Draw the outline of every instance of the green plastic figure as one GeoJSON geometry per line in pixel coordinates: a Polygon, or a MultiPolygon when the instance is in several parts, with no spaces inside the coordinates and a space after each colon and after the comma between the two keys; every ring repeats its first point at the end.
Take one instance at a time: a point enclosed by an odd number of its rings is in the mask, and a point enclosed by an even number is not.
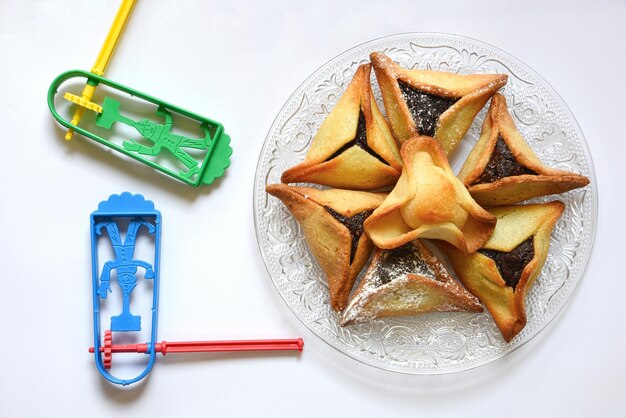
{"type": "Polygon", "coordinates": [[[102,113],[97,116],[96,125],[109,129],[113,123],[120,122],[133,127],[146,139],[152,142],[152,146],[143,145],[132,139],[123,142],[123,147],[127,150],[136,152],[143,155],[156,156],[164,149],[168,151],[186,166],[187,170],[179,173],[183,177],[190,178],[199,172],[199,164],[184,148],[207,150],[211,140],[209,129],[205,124],[200,124],[206,136],[202,139],[195,139],[171,133],[172,123],[172,114],[160,105],[156,114],[165,117],[165,124],[158,124],[148,119],[136,122],[124,116],[119,113],[120,102],[106,96],[102,105],[102,113]]]}

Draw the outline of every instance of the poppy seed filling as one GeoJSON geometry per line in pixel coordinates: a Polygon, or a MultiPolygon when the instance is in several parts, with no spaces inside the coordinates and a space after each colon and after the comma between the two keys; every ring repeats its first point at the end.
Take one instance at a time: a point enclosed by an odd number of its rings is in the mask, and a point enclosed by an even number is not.
{"type": "Polygon", "coordinates": [[[366,127],[366,123],[364,115],[361,109],[359,115],[356,134],[354,139],[343,146],[327,159],[326,161],[332,160],[340,155],[345,151],[354,146],[359,147],[386,165],[389,165],[384,159],[368,146],[367,142],[366,127]]]}
{"type": "Polygon", "coordinates": [[[459,100],[459,98],[452,98],[444,97],[421,91],[398,79],[398,84],[407,105],[415,123],[419,134],[434,137],[439,119],[441,115],[459,100]]]}
{"type": "Polygon", "coordinates": [[[415,250],[414,245],[410,242],[395,249],[385,250],[381,253],[380,259],[376,267],[375,277],[377,278],[376,287],[384,285],[390,282],[394,279],[409,274],[418,274],[423,276],[435,278],[434,274],[426,263],[419,257],[415,257],[415,250]]]}
{"type": "Polygon", "coordinates": [[[357,213],[355,215],[348,217],[340,214],[328,206],[324,206],[324,209],[348,229],[351,235],[351,241],[350,264],[353,262],[359,240],[364,231],[363,224],[365,220],[373,213],[373,210],[368,210],[357,213]]]}
{"type": "Polygon", "coordinates": [[[499,136],[489,161],[484,171],[477,181],[473,184],[481,184],[493,182],[505,177],[517,176],[526,174],[537,175],[537,173],[525,167],[518,162],[507,145],[502,136],[499,136]]]}
{"type": "Polygon", "coordinates": [[[526,266],[534,257],[534,253],[533,236],[532,236],[509,252],[505,252],[494,250],[481,249],[477,251],[494,260],[499,271],[507,286],[509,286],[515,289],[521,278],[521,274],[526,266]]]}

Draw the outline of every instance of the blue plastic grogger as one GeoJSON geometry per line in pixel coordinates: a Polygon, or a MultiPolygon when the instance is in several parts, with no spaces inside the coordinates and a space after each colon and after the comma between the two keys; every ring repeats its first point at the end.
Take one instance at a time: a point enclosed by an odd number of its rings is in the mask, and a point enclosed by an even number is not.
{"type": "Polygon", "coordinates": [[[90,350],[94,355],[98,370],[107,380],[115,384],[128,385],[139,381],[148,375],[155,363],[157,353],[165,354],[169,353],[285,350],[302,351],[304,344],[302,338],[292,339],[209,341],[169,342],[156,342],[157,332],[159,285],[159,267],[161,232],[161,215],[152,202],[145,199],[142,195],[125,192],[119,195],[111,195],[108,200],[100,202],[97,210],[91,214],[92,289],[93,297],[94,345],[90,350]],[[149,341],[145,343],[121,345],[113,345],[113,333],[129,333],[141,331],[142,317],[131,312],[131,294],[137,284],[139,271],[143,271],[143,279],[153,280],[151,331],[149,341]],[[132,379],[120,379],[110,374],[113,353],[144,353],[150,355],[144,370],[132,379]],[[122,296],[122,308],[119,314],[111,317],[110,326],[102,335],[101,328],[101,300],[106,298],[111,290],[112,271],[116,271],[117,283],[122,296]],[[153,264],[134,257],[137,236],[143,230],[154,237],[154,255],[153,264]],[[98,260],[98,242],[104,239],[113,247],[114,258],[103,263],[101,269],[98,260]]]}
{"type": "Polygon", "coordinates": [[[120,195],[113,195],[107,200],[100,203],[97,210],[91,214],[91,235],[94,335],[94,352],[96,364],[99,371],[107,380],[117,384],[126,385],[139,381],[150,372],[156,359],[156,348],[154,343],[157,337],[159,280],[159,265],[161,230],[161,215],[152,202],[139,195],[124,192],[120,195]],[[147,348],[149,359],[144,370],[132,379],[120,379],[110,374],[107,370],[111,367],[112,353],[112,340],[113,332],[133,332],[141,330],[141,317],[130,312],[130,295],[136,286],[138,268],[142,268],[144,272],[143,278],[153,280],[151,333],[147,348]],[[110,329],[106,330],[102,342],[101,337],[100,306],[101,299],[106,299],[111,289],[110,280],[111,270],[116,270],[119,287],[122,293],[122,312],[118,315],[111,317],[110,329]],[[143,227],[154,239],[154,264],[133,258],[137,235],[143,227]],[[105,228],[116,258],[105,262],[101,272],[99,271],[98,254],[98,238],[103,235],[105,228]],[[120,233],[121,221],[128,224],[124,239],[120,233]]]}

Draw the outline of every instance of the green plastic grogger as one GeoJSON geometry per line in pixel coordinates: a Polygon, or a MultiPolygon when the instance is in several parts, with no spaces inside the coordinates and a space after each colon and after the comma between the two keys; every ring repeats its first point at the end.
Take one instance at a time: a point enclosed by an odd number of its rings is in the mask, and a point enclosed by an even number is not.
{"type": "Polygon", "coordinates": [[[95,62],[90,72],[76,70],[63,73],[53,81],[48,91],[48,105],[55,119],[62,125],[69,129],[65,136],[65,140],[70,140],[75,131],[81,134],[190,185],[210,184],[217,178],[223,175],[230,162],[229,158],[232,153],[229,137],[221,124],[107,79],[103,75],[134,6],[135,0],[122,0],[116,15],[95,62]],[[160,118],[156,121],[150,118],[135,121],[124,115],[125,107],[130,107],[130,103],[121,103],[111,97],[105,97],[101,106],[91,100],[98,85],[104,85],[156,105],[155,115],[160,118]],[[57,91],[64,82],[75,77],[84,77],[86,82],[80,95],[66,92],[63,97],[76,105],[71,120],[64,119],[56,110],[54,100],[57,91]],[[198,123],[204,133],[203,138],[190,138],[172,133],[174,121],[172,112],[186,117],[198,123]],[[138,132],[139,136],[116,142],[111,128],[116,124],[123,124],[132,127],[138,132]],[[94,126],[86,127],[79,126],[84,110],[98,113],[94,124],[108,132],[103,136],[93,133],[94,126]],[[168,157],[174,162],[168,166],[160,163],[168,157]]]}
{"type": "Polygon", "coordinates": [[[232,152],[230,145],[230,138],[225,132],[222,124],[191,112],[90,72],[74,70],[63,73],[53,80],[48,92],[48,105],[53,116],[62,125],[102,144],[190,185],[210,184],[217,178],[221,177],[229,165],[232,152]],[[89,85],[104,85],[156,105],[155,118],[134,120],[124,115],[121,103],[113,98],[106,96],[100,105],[68,92],[64,93],[64,98],[87,110],[97,113],[95,124],[109,132],[114,124],[120,123],[134,128],[138,132],[138,137],[125,139],[121,145],[111,139],[97,134],[62,117],[55,107],[54,99],[60,86],[65,82],[76,77],[85,77],[89,85]],[[192,138],[172,133],[173,120],[172,113],[182,115],[198,123],[205,135],[201,138],[192,138]],[[169,153],[180,168],[177,170],[160,163],[157,157],[164,152],[169,153]],[[194,149],[196,158],[186,151],[194,149]]]}

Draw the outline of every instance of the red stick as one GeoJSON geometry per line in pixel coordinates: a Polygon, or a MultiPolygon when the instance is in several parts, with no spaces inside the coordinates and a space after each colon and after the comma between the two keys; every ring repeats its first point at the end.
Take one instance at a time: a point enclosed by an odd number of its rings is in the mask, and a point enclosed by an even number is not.
{"type": "MultiPolygon", "coordinates": [[[[164,341],[155,345],[155,351],[164,355],[168,353],[211,352],[257,351],[296,350],[302,352],[304,344],[302,337],[297,339],[254,340],[211,341],[168,342],[164,341]]],[[[132,344],[128,345],[111,345],[111,353],[121,353],[126,352],[145,353],[149,351],[148,344],[132,344]]],[[[101,346],[99,352],[105,352],[105,347],[101,346]]],[[[89,352],[94,353],[94,347],[89,347],[89,352]]]]}

